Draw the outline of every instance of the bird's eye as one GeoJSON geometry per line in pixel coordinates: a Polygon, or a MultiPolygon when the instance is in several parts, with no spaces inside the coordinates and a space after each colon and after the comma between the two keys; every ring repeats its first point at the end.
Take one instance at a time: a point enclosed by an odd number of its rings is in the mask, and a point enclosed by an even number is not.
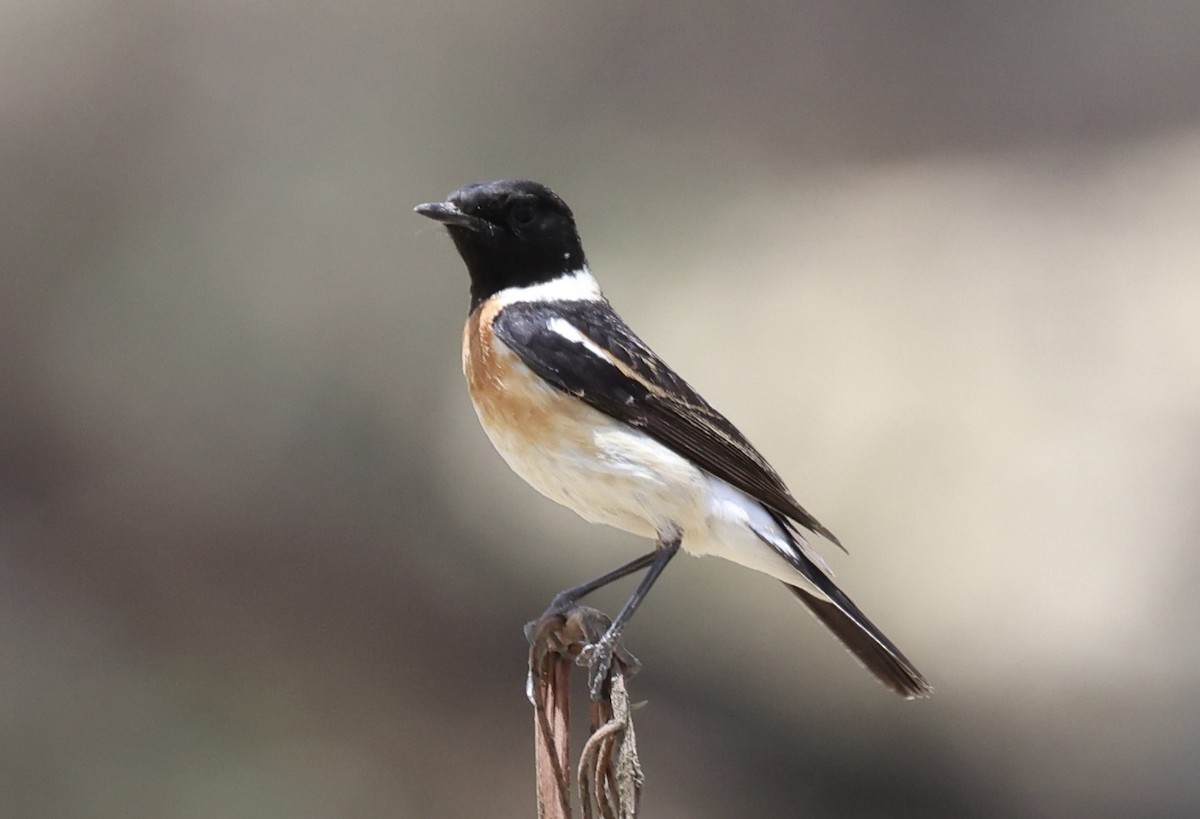
{"type": "Polygon", "coordinates": [[[520,226],[524,226],[530,224],[534,219],[535,213],[533,205],[527,202],[517,202],[510,208],[510,217],[513,223],[520,226]]]}

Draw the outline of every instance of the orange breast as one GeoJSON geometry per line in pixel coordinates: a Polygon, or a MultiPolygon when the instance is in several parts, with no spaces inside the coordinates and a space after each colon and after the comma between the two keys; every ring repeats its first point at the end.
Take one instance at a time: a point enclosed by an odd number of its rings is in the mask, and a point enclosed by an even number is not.
{"type": "Polygon", "coordinates": [[[463,369],[476,412],[487,435],[507,464],[523,479],[548,498],[573,510],[589,521],[603,523],[648,538],[670,527],[691,532],[704,525],[706,478],[693,464],[640,432],[599,412],[578,398],[553,387],[534,374],[511,348],[493,334],[490,322],[503,307],[486,302],[469,317],[463,335],[463,369]]]}
{"type": "Polygon", "coordinates": [[[463,370],[471,397],[481,422],[497,447],[504,453],[527,448],[562,448],[591,449],[594,445],[589,433],[597,411],[546,383],[525,366],[518,356],[492,333],[491,322],[502,307],[493,302],[485,302],[471,314],[466,323],[463,336],[463,370]]]}

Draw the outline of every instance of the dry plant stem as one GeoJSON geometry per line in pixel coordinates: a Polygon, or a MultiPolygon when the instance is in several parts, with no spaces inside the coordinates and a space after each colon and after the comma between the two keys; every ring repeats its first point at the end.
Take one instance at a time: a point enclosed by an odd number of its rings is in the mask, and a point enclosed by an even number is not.
{"type": "MultiPolygon", "coordinates": [[[[557,611],[527,626],[526,632],[531,644],[529,692],[535,708],[535,755],[538,813],[539,819],[571,819],[569,720],[570,675],[585,647],[601,637],[609,626],[608,618],[597,610],[577,606],[565,612],[557,611]]],[[[625,669],[637,669],[637,660],[622,649],[617,650],[600,699],[590,702],[589,736],[579,760],[579,793],[584,819],[635,819],[643,778],[638,760],[625,681],[625,669]]]]}
{"type": "Polygon", "coordinates": [[[591,703],[589,726],[591,734],[581,754],[578,775],[584,819],[593,819],[598,815],[608,819],[631,819],[636,815],[644,778],[637,755],[636,743],[624,675],[618,668],[610,677],[609,686],[610,697],[606,701],[591,703]]]}
{"type": "Polygon", "coordinates": [[[531,636],[530,665],[531,697],[535,707],[535,770],[539,819],[571,819],[569,752],[569,701],[570,679],[573,661],[561,653],[560,633],[564,624],[548,618],[537,623],[531,636]]]}

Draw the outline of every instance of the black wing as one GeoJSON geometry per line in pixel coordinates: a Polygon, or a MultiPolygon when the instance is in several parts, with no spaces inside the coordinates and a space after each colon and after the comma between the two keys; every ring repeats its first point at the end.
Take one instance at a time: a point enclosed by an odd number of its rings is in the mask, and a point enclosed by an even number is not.
{"type": "Polygon", "coordinates": [[[540,377],[562,390],[576,396],[603,413],[646,432],[649,436],[759,501],[782,518],[787,518],[841,546],[837,538],[799,505],[773,468],[740,432],[638,338],[605,301],[578,301],[561,303],[517,303],[504,307],[494,319],[493,331],[540,377]],[[564,322],[556,331],[554,322],[564,322]]]}

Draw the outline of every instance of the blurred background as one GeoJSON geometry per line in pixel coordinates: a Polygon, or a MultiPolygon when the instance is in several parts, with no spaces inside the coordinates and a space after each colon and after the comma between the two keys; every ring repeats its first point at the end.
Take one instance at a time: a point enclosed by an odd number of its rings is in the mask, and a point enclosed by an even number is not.
{"type": "MultiPolygon", "coordinates": [[[[458,369],[468,278],[445,233],[410,210],[469,181],[517,175],[549,183],[574,207],[593,268],[628,321],[749,436],[852,553],[824,549],[840,581],[939,689],[933,700],[906,703],[884,691],[773,581],[716,561],[676,560],[626,635],[646,667],[634,683],[647,817],[1185,815],[1200,814],[1200,597],[1200,6],[1194,2],[764,3],[197,2],[6,0],[0,47],[0,813],[7,817],[320,817],[533,816],[532,712],[524,697],[524,625],[560,590],[639,554],[646,543],[587,524],[539,497],[508,472],[477,426],[458,369]]],[[[598,598],[614,612],[630,588],[598,598]]]]}

